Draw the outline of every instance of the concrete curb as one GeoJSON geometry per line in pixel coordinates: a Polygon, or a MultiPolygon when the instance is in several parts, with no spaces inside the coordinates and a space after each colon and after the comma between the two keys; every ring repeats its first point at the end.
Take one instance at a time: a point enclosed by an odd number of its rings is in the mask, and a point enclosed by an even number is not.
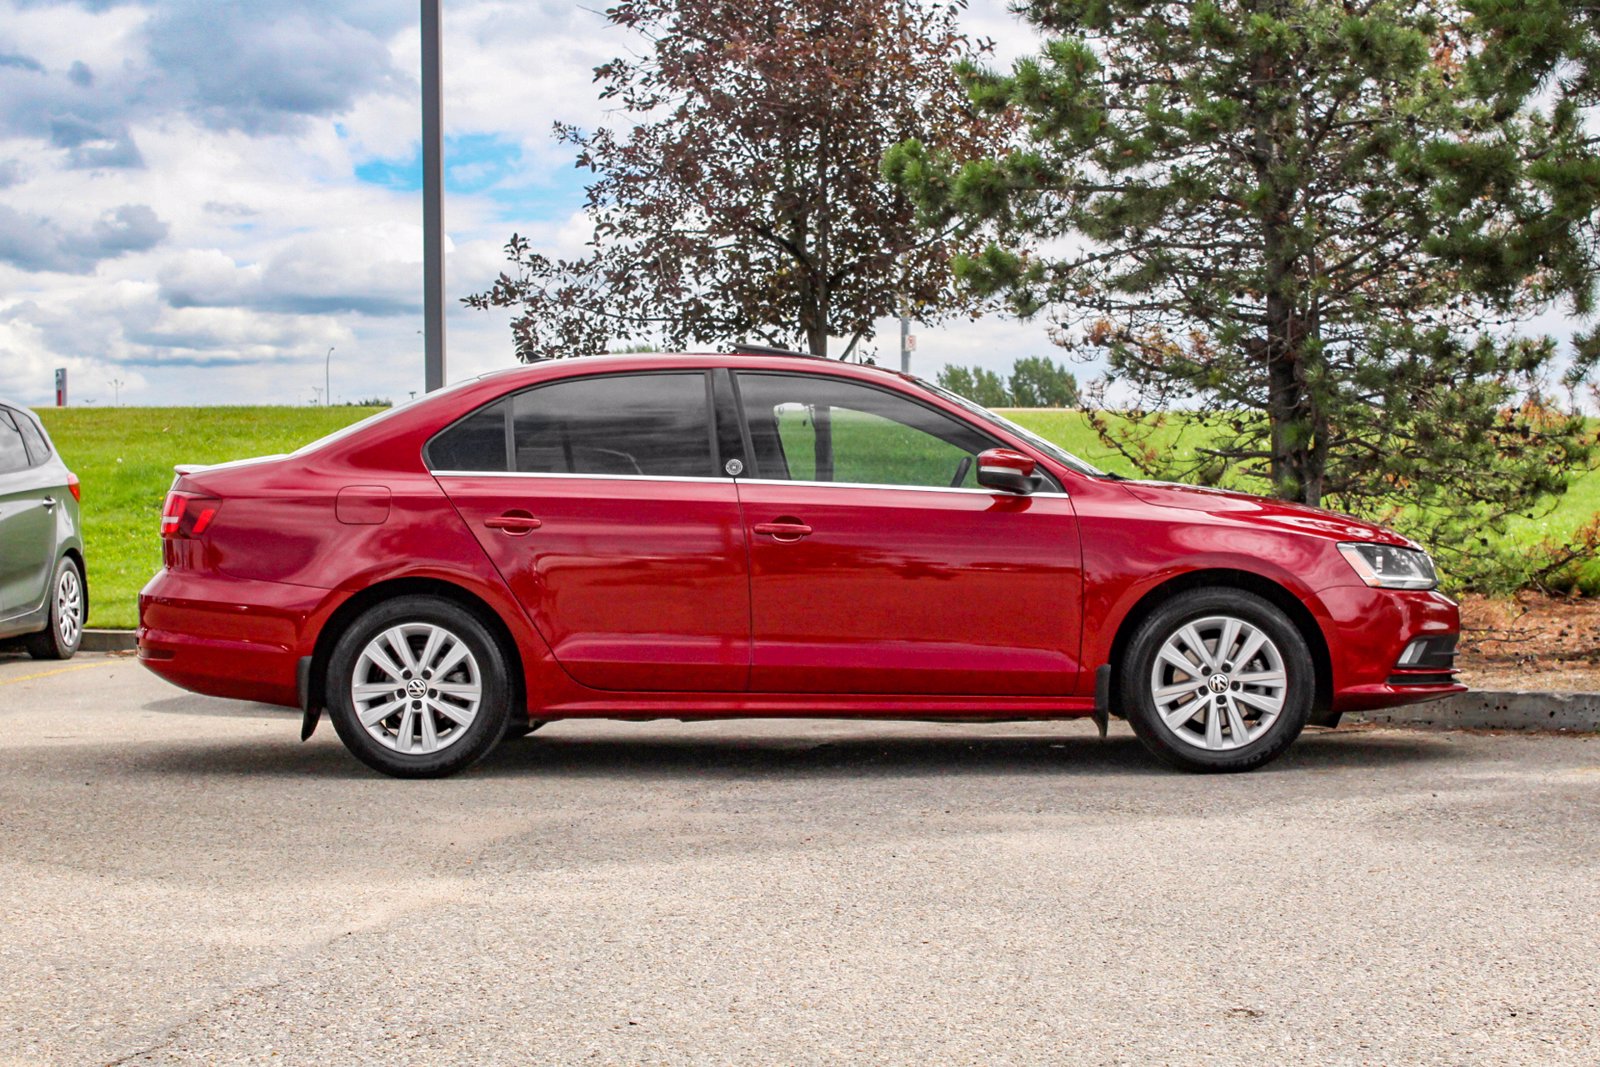
{"type": "MultiPolygon", "coordinates": [[[[1438,701],[1382,710],[1346,714],[1344,722],[1362,722],[1411,728],[1452,729],[1546,730],[1600,732],[1600,693],[1520,691],[1473,691],[1438,701]]],[[[131,651],[137,648],[135,631],[90,629],[85,631],[79,648],[91,652],[131,651]]]]}
{"type": "Polygon", "coordinates": [[[85,629],[80,644],[80,650],[90,652],[106,652],[129,651],[136,649],[137,645],[135,631],[127,630],[85,629]]]}
{"type": "Polygon", "coordinates": [[[1375,723],[1413,728],[1531,730],[1600,731],[1600,693],[1517,691],[1473,691],[1430,703],[1348,714],[1344,721],[1375,723]]]}

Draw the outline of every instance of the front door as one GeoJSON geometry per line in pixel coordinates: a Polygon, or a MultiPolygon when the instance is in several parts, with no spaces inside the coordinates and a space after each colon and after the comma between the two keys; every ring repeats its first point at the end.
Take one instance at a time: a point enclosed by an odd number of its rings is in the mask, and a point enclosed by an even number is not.
{"type": "Polygon", "coordinates": [[[708,374],[693,371],[604,375],[560,380],[507,397],[459,422],[429,443],[428,458],[437,479],[562,665],[579,683],[598,689],[629,691],[740,691],[747,685],[750,653],[747,555],[736,486],[716,470],[708,374]]]}
{"type": "Polygon", "coordinates": [[[750,547],[753,644],[752,690],[764,692],[990,695],[1066,695],[1077,691],[1082,585],[1077,525],[1069,498],[1053,484],[1028,497],[980,489],[975,480],[975,455],[998,443],[971,426],[899,393],[832,376],[740,371],[736,376],[755,463],[739,484],[750,547]]]}

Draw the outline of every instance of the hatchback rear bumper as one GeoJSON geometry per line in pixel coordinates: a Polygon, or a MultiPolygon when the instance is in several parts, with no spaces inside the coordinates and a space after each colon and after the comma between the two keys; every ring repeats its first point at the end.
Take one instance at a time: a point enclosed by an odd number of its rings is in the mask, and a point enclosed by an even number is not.
{"type": "Polygon", "coordinates": [[[141,662],[156,674],[178,686],[203,694],[298,707],[297,661],[310,654],[316,637],[312,621],[325,613],[332,591],[304,586],[162,570],[147,585],[139,597],[138,655],[141,662]]]}

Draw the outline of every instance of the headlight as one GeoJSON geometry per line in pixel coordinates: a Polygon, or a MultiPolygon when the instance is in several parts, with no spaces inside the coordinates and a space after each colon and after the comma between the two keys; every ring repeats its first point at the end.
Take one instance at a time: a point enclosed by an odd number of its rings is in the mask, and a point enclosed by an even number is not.
{"type": "Polygon", "coordinates": [[[1337,548],[1367,585],[1382,588],[1428,590],[1437,586],[1437,575],[1431,558],[1424,552],[1414,549],[1374,543],[1340,543],[1337,548]]]}

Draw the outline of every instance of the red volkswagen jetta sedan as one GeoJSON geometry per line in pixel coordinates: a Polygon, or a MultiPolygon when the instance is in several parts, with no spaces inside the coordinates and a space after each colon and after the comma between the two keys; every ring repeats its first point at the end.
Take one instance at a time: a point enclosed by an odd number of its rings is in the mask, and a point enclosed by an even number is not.
{"type": "Polygon", "coordinates": [[[392,776],[441,776],[471,765],[502,738],[554,719],[779,716],[999,720],[1124,716],[1154,754],[1185,770],[1228,771],[1258,767],[1281,753],[1308,723],[1334,725],[1342,712],[1427,700],[1453,693],[1458,608],[1439,592],[1429,556],[1400,535],[1341,515],[1241,494],[1112,477],[977,405],[907,375],[802,356],[740,354],[584,357],[491,374],[381,414],[288,455],[179,471],[163,512],[164,566],[140,596],[139,658],[161,677],[201,693],[302,707],[307,737],[324,710],[355,757],[392,776]]]}

